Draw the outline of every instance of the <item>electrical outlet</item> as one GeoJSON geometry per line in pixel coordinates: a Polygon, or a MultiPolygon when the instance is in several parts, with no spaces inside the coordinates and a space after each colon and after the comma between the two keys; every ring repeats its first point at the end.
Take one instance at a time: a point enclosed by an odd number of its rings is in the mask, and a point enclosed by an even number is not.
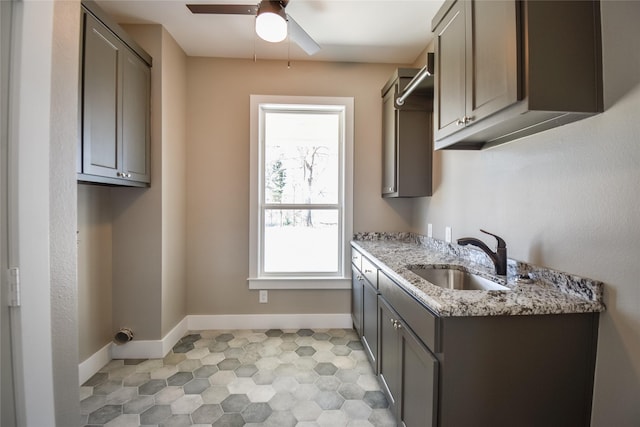
{"type": "Polygon", "coordinates": [[[260,290],[259,293],[259,303],[268,303],[268,291],[266,290],[260,290]]]}
{"type": "Polygon", "coordinates": [[[450,226],[446,226],[445,229],[445,240],[447,243],[451,243],[452,239],[452,230],[450,226]]]}
{"type": "Polygon", "coordinates": [[[433,236],[433,227],[431,223],[428,224],[427,233],[427,237],[432,238],[433,236]]]}

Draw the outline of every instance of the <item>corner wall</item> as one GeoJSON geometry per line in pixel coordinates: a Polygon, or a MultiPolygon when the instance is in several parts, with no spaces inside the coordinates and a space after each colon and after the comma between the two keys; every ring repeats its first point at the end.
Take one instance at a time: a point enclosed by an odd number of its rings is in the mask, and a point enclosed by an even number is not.
{"type": "Polygon", "coordinates": [[[151,188],[112,187],[113,228],[113,332],[124,326],[134,330],[135,340],[157,340],[161,338],[162,318],[162,191],[163,184],[162,153],[162,51],[162,27],[158,25],[143,25],[139,26],[122,26],[125,30],[153,59],[151,77],[151,188]]]}
{"type": "Polygon", "coordinates": [[[465,236],[480,236],[492,246],[495,242],[478,232],[480,228],[496,233],[507,241],[509,257],[604,281],[607,311],[601,315],[592,420],[592,426],[637,426],[640,415],[638,400],[640,393],[640,265],[637,258],[640,253],[640,155],[638,112],[640,108],[640,51],[634,46],[640,35],[636,19],[640,14],[640,2],[602,1],[602,14],[605,112],[597,116],[484,151],[438,151],[434,157],[434,196],[415,201],[411,230],[426,235],[428,222],[433,224],[434,237],[444,240],[444,226],[452,226],[454,239],[465,236]]]}
{"type": "Polygon", "coordinates": [[[163,337],[186,316],[186,168],[186,107],[187,103],[186,92],[186,66],[187,57],[169,33],[163,28],[162,33],[162,59],[163,65],[162,78],[162,168],[164,177],[162,185],[162,210],[163,214],[162,227],[162,328],[161,333],[163,337]]]}
{"type": "Polygon", "coordinates": [[[186,316],[186,218],[185,204],[186,166],[185,162],[186,142],[186,56],[167,31],[159,25],[122,25],[125,29],[153,58],[151,82],[151,188],[108,187],[91,185],[78,185],[78,246],[80,361],[85,361],[111,342],[115,332],[122,327],[129,327],[135,332],[134,340],[160,340],[186,316]]]}
{"type": "Polygon", "coordinates": [[[151,80],[151,187],[146,189],[112,188],[113,212],[113,257],[114,262],[113,321],[114,330],[126,326],[134,330],[136,340],[160,340],[186,316],[186,272],[185,268],[186,248],[185,178],[186,76],[186,56],[168,32],[159,25],[123,25],[124,30],[153,57],[151,80]]]}
{"type": "Polygon", "coordinates": [[[77,295],[78,303],[79,354],[80,361],[84,361],[102,348],[111,341],[114,334],[112,323],[112,224],[111,191],[110,187],[82,184],[77,184],[77,214],[78,218],[77,235],[77,265],[78,287],[77,295]]]}
{"type": "Polygon", "coordinates": [[[77,358],[78,352],[77,247],[77,189],[75,171],[77,148],[77,136],[81,133],[78,120],[79,78],[79,63],[80,3],[76,1],[55,1],[54,5],[51,96],[51,148],[49,162],[50,220],[51,319],[54,391],[54,399],[56,415],[56,425],[69,425],[78,421],[79,402],[76,395],[67,391],[78,384],[77,358]]]}

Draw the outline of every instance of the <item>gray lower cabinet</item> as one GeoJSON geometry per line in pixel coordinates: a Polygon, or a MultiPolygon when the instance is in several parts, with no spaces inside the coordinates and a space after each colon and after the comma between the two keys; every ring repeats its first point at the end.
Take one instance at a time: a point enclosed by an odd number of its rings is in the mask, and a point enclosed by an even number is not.
{"type": "MultiPolygon", "coordinates": [[[[432,426],[449,427],[469,426],[486,427],[589,426],[597,344],[598,313],[534,315],[442,317],[437,316],[384,273],[384,266],[377,266],[377,287],[372,286],[363,275],[354,282],[354,318],[360,318],[360,335],[399,426],[416,427],[432,426]],[[377,323],[374,329],[369,322],[374,315],[377,323]]],[[[361,256],[364,266],[368,259],[361,256]]],[[[354,267],[354,276],[360,274],[354,267]]]]}
{"type": "Polygon", "coordinates": [[[383,388],[393,412],[397,414],[397,409],[400,396],[400,354],[399,337],[397,330],[396,322],[399,317],[391,307],[381,297],[378,305],[379,315],[379,346],[380,350],[379,359],[379,378],[382,384],[383,388]]]}
{"type": "Polygon", "coordinates": [[[378,347],[378,285],[377,280],[378,270],[370,261],[365,258],[356,250],[352,248],[352,294],[351,303],[353,324],[361,340],[367,355],[375,372],[377,373],[378,347]]]}
{"type": "Polygon", "coordinates": [[[396,417],[397,426],[418,427],[437,426],[438,365],[438,361],[410,329],[399,314],[380,296],[378,308],[379,312],[380,347],[379,360],[379,378],[392,410],[396,417]]]}
{"type": "Polygon", "coordinates": [[[106,184],[132,186],[147,186],[150,182],[150,115],[150,66],[109,28],[89,11],[83,11],[84,31],[82,54],[82,137],[79,143],[77,169],[79,181],[106,184]]]}
{"type": "Polygon", "coordinates": [[[363,307],[362,330],[362,342],[368,357],[375,371],[377,372],[378,354],[378,290],[365,279],[363,287],[363,307]]]}
{"type": "Polygon", "coordinates": [[[364,279],[359,270],[354,266],[352,266],[352,282],[351,305],[351,309],[352,321],[354,328],[360,337],[362,336],[363,299],[363,295],[364,279]]]}

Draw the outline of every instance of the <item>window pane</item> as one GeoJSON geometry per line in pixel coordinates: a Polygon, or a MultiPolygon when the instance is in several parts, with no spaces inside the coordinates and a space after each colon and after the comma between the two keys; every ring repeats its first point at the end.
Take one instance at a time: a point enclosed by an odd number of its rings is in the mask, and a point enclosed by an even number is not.
{"type": "Polygon", "coordinates": [[[338,210],[286,210],[266,209],[265,213],[264,244],[264,272],[269,273],[291,273],[295,272],[306,273],[325,273],[338,271],[340,234],[338,223],[338,210]]]}
{"type": "Polygon", "coordinates": [[[339,196],[339,151],[340,147],[339,114],[334,114],[307,112],[266,112],[265,117],[265,163],[264,167],[265,203],[306,204],[337,204],[339,196]]]}

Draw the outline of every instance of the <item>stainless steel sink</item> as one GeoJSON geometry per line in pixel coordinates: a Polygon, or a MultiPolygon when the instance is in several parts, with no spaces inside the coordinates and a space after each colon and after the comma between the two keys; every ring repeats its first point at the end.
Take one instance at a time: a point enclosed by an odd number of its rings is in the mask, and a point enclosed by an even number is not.
{"type": "Polygon", "coordinates": [[[437,286],[444,288],[458,290],[491,290],[508,291],[510,288],[475,274],[463,270],[451,268],[421,267],[409,267],[410,271],[437,286]]]}

